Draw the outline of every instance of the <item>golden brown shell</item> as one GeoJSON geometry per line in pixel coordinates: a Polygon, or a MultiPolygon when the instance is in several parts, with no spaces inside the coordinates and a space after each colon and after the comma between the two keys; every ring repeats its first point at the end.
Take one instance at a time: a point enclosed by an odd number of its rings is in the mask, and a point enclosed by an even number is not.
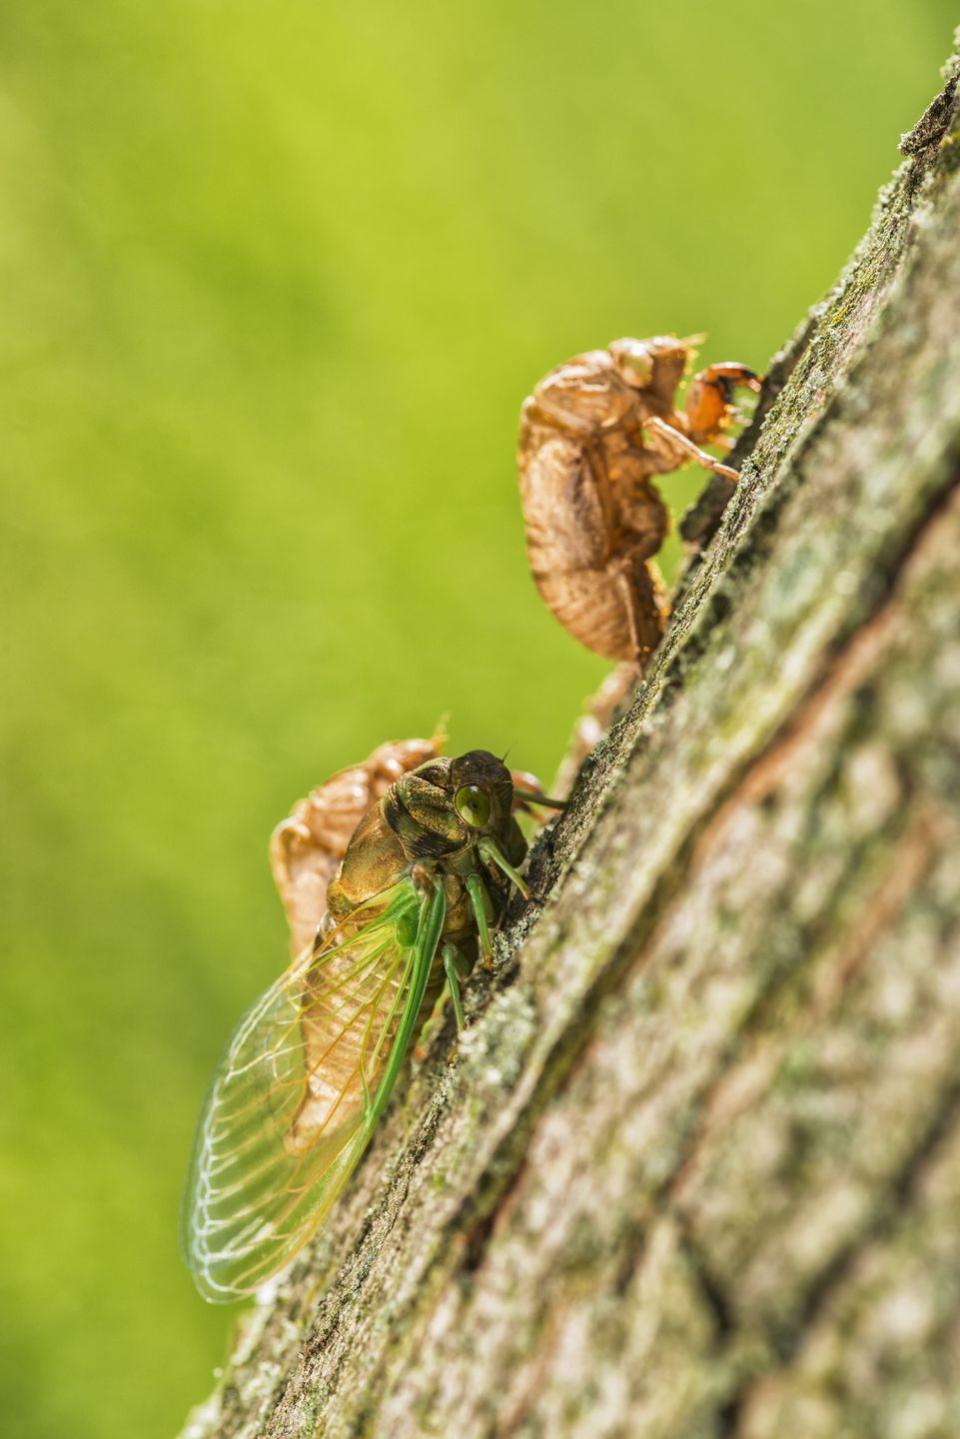
{"type": "Polygon", "coordinates": [[[757,386],[753,372],[735,364],[711,366],[692,382],[685,411],[676,410],[676,390],[694,353],[689,342],[669,336],[642,341],[625,339],[572,358],[542,379],[522,407],[518,462],[529,562],[539,593],[563,625],[586,646],[607,658],[630,661],[644,667],[663,632],[668,610],[660,576],[653,562],[669,527],[667,511],[651,479],[692,461],[735,478],[737,474],[698,447],[718,440],[734,414],[730,396],[735,385],[757,386]]]}

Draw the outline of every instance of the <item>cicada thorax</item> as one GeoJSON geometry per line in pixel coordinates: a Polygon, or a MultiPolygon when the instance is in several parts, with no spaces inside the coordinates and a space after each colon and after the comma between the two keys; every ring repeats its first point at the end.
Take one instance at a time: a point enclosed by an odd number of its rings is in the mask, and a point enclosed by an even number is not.
{"type": "Polygon", "coordinates": [[[349,843],[341,865],[327,892],[327,913],[326,928],[344,921],[351,912],[385,891],[410,871],[410,862],[398,837],[386,820],[382,800],[373,803],[360,820],[349,843]]]}
{"type": "Polygon", "coordinates": [[[328,909],[328,888],[343,861],[348,845],[364,815],[402,775],[439,754],[439,739],[435,738],[385,742],[361,763],[339,771],[295,805],[290,815],[275,828],[269,845],[272,870],[289,925],[291,953],[295,959],[311,943],[328,909]]]}

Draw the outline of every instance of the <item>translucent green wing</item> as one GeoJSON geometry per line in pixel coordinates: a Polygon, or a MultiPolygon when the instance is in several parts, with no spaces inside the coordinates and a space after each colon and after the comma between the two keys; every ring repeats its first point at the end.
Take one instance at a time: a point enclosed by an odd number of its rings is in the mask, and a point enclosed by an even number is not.
{"type": "Polygon", "coordinates": [[[182,1240],[185,1257],[203,1296],[225,1303],[251,1292],[292,1258],[324,1220],[363,1154],[391,1092],[411,1038],[445,918],[443,887],[422,898],[407,878],[354,914],[318,953],[306,952],[259,1000],[237,1026],[201,1113],[183,1204],[182,1240]]]}

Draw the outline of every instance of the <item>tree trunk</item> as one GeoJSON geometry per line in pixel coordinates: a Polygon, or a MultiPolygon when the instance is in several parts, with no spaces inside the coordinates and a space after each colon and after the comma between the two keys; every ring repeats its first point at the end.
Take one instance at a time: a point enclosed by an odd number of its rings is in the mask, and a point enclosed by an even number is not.
{"type": "Polygon", "coordinates": [[[536,848],[531,873],[542,902],[525,907],[500,943],[496,967],[467,986],[468,1031],[454,1047],[448,1019],[396,1100],[355,1182],[311,1252],[252,1311],[218,1391],[189,1421],[188,1439],[229,1436],[686,1436],[786,1439],[960,1435],[960,269],[960,134],[954,57],[945,89],[901,146],[905,160],[879,202],[872,226],[837,285],[773,364],[756,422],[738,447],[743,476],[715,537],[690,568],[670,631],[628,714],[587,761],[568,812],[536,848]]]}

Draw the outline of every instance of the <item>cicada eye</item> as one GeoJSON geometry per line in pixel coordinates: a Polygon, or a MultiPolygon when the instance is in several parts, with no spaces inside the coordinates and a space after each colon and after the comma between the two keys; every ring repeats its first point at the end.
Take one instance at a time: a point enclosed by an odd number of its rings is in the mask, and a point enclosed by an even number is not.
{"type": "Polygon", "coordinates": [[[478,785],[472,784],[459,788],[454,797],[454,807],[461,819],[472,828],[483,828],[489,821],[491,808],[489,794],[478,785]]]}

